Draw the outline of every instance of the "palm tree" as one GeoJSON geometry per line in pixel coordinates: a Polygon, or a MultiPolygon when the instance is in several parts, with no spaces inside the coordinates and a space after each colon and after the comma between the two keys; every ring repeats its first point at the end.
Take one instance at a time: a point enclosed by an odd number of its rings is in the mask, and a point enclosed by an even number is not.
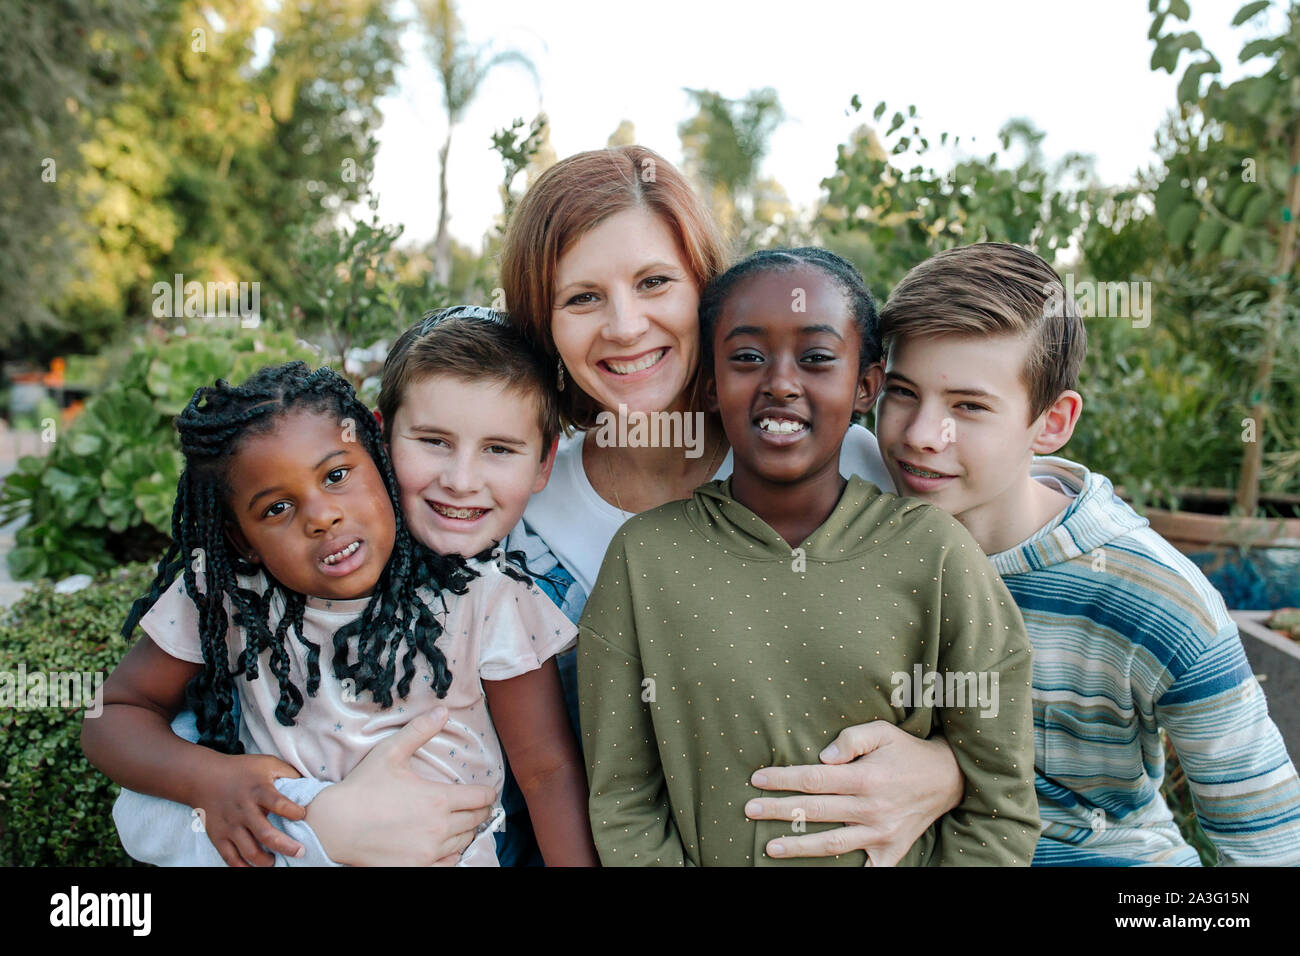
{"type": "Polygon", "coordinates": [[[440,79],[448,122],[445,140],[439,151],[439,220],[434,246],[433,280],[445,285],[450,280],[451,264],[447,200],[447,162],[454,128],[460,121],[492,69],[500,65],[515,64],[524,68],[539,82],[536,68],[527,56],[516,50],[492,52],[489,46],[471,46],[464,38],[462,25],[451,0],[417,0],[416,6],[421,24],[427,35],[430,56],[440,79]]]}

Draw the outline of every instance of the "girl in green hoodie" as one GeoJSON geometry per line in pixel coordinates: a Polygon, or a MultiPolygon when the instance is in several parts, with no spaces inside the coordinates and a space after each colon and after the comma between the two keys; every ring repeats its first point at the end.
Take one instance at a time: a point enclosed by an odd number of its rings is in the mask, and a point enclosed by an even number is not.
{"type": "MultiPolygon", "coordinates": [[[[746,802],[773,794],[752,788],[749,778],[760,767],[814,762],[843,726],[882,719],[922,738],[941,728],[967,781],[963,800],[911,847],[904,864],[1029,864],[1040,831],[1034,788],[1029,643],[1015,603],[969,534],[944,511],[839,473],[840,448],[854,412],[869,410],[882,382],[876,309],[860,276],[841,258],[818,248],[755,253],[712,282],[700,303],[709,399],[719,412],[736,460],[732,477],[700,486],[690,500],[672,502],[628,520],[612,541],[579,626],[579,688],[593,832],[604,865],[678,865],[867,864],[862,850],[827,859],[780,859],[781,821],[747,819],[746,802]]],[[[795,833],[830,826],[812,819],[794,821],[795,833]]]]}

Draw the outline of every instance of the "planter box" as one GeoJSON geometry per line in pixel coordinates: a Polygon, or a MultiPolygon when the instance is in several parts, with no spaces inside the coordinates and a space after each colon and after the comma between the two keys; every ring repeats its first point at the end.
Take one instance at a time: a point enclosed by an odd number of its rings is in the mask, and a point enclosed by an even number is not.
{"type": "MultiPolygon", "coordinates": [[[[1251,518],[1194,511],[1176,511],[1147,507],[1143,512],[1151,528],[1194,561],[1231,607],[1261,610],[1300,605],[1300,518],[1251,518]]],[[[1227,490],[1174,489],[1182,500],[1213,509],[1227,510],[1235,496],[1227,490]]],[[[1274,495],[1267,499],[1281,510],[1300,508],[1300,495],[1274,495]]]]}
{"type": "Polygon", "coordinates": [[[1300,645],[1283,634],[1267,627],[1265,623],[1271,613],[1266,611],[1231,611],[1231,616],[1238,626],[1247,658],[1265,693],[1270,715],[1282,734],[1292,761],[1300,764],[1300,645]]]}
{"type": "MultiPolygon", "coordinates": [[[[1268,518],[1250,518],[1185,511],[1171,511],[1149,507],[1143,512],[1152,528],[1185,553],[1204,550],[1217,546],[1244,548],[1255,547],[1300,549],[1300,519],[1268,518]]],[[[1217,500],[1218,496],[1201,496],[1206,500],[1217,500]]]]}

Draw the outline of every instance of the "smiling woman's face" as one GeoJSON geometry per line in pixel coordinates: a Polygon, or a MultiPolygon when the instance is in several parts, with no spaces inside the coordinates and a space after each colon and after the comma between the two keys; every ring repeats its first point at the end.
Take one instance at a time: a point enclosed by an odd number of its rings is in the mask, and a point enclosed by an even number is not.
{"type": "Polygon", "coordinates": [[[666,223],[652,212],[634,207],[610,216],[582,236],[558,259],[552,312],[552,336],[569,378],[606,410],[616,411],[621,403],[630,410],[647,412],[684,408],[689,397],[686,392],[699,364],[698,290],[676,238],[666,223]]]}

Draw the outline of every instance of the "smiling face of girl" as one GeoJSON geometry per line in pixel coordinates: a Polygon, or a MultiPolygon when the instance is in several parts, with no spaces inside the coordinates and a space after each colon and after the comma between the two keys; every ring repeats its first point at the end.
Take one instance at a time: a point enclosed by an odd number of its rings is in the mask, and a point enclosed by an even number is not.
{"type": "Polygon", "coordinates": [[[434,375],[409,385],[392,423],[390,451],[406,520],[413,538],[437,553],[472,556],[504,538],[519,521],[531,495],[545,487],[554,460],[553,449],[544,449],[536,401],[532,396],[505,383],[488,380],[466,380],[448,375],[434,375]]]}
{"type": "Polygon", "coordinates": [[[645,412],[685,408],[699,359],[698,289],[672,230],[660,217],[642,207],[632,207],[610,216],[580,237],[559,259],[556,271],[551,333],[569,378],[603,408],[616,411],[619,405],[645,412]]]}
{"type": "Polygon", "coordinates": [[[249,436],[241,442],[226,475],[229,494],[227,505],[237,524],[227,529],[232,542],[248,559],[262,563],[283,586],[307,595],[343,601],[371,594],[390,557],[396,535],[394,510],[378,468],[360,440],[344,440],[345,428],[332,414],[298,409],[281,415],[269,432],[249,436]]]}
{"type": "Polygon", "coordinates": [[[840,449],[855,407],[864,411],[877,389],[881,371],[875,366],[860,368],[861,335],[842,290],[830,276],[816,267],[798,267],[758,273],[740,281],[725,301],[713,332],[714,382],[711,387],[735,456],[736,485],[789,485],[823,477],[838,481],[840,449]],[[793,307],[800,289],[803,294],[801,312],[793,307]]]}

